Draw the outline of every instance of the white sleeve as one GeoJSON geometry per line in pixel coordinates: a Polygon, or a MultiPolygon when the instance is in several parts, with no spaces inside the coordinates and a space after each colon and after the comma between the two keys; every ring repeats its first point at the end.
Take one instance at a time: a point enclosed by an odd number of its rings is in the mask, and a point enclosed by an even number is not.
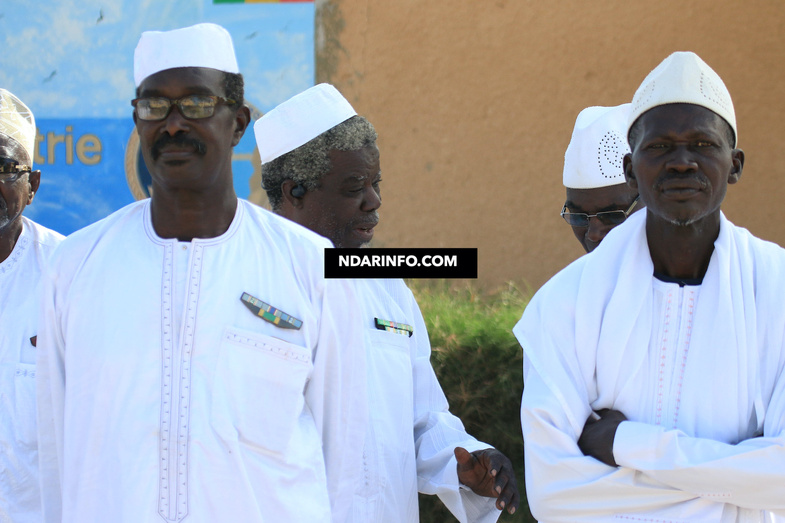
{"type": "Polygon", "coordinates": [[[541,521],[554,522],[580,522],[615,521],[615,514],[653,511],[696,498],[693,494],[669,487],[631,469],[610,467],[591,457],[584,456],[576,442],[580,435],[561,402],[524,355],[525,381],[521,412],[525,454],[525,471],[528,502],[534,517],[541,521]]]}
{"type": "Polygon", "coordinates": [[[461,420],[449,412],[447,400],[440,386],[430,361],[431,349],[426,327],[420,310],[412,295],[412,313],[414,317],[414,331],[413,340],[415,351],[413,358],[414,398],[414,432],[418,489],[423,494],[437,495],[445,505],[461,523],[473,522],[490,523],[496,522],[501,512],[495,506],[495,499],[478,495],[466,487],[460,487],[457,471],[457,461],[454,456],[454,448],[460,446],[471,452],[492,447],[467,434],[461,420]]]}
{"type": "Polygon", "coordinates": [[[764,423],[764,436],[745,440],[733,445],[712,440],[690,437],[682,432],[636,422],[624,422],[619,425],[614,441],[613,456],[620,465],[641,471],[656,480],[675,488],[690,492],[705,499],[714,500],[744,508],[771,511],[785,516],[785,496],[782,489],[785,484],[785,380],[781,374],[768,407],[764,423]]]}
{"type": "Polygon", "coordinates": [[[321,311],[320,331],[316,351],[312,376],[305,391],[306,401],[313,414],[322,440],[332,514],[334,523],[344,522],[350,513],[355,488],[361,469],[362,453],[355,450],[363,448],[367,414],[365,353],[359,314],[355,313],[359,308],[354,286],[346,280],[325,280],[321,311]]]}
{"type": "Polygon", "coordinates": [[[37,367],[36,371],[37,391],[37,416],[39,455],[39,473],[42,499],[43,521],[47,523],[60,523],[62,509],[61,486],[63,466],[63,435],[65,392],[65,347],[61,329],[55,284],[50,271],[44,271],[37,343],[37,367]]]}

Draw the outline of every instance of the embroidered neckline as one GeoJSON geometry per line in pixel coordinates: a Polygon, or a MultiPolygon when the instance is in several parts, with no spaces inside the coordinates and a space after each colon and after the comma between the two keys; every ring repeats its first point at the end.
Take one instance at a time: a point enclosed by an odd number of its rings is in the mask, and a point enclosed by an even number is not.
{"type": "Polygon", "coordinates": [[[28,234],[26,234],[26,228],[24,228],[18,239],[11,253],[8,258],[0,263],[0,276],[3,276],[13,270],[25,252],[30,242],[30,238],[28,234]]]}
{"type": "MultiPolygon", "coordinates": [[[[194,245],[200,244],[204,246],[208,246],[223,243],[232,237],[238,230],[245,212],[244,204],[245,200],[238,198],[234,217],[227,231],[218,236],[210,238],[195,238],[189,242],[185,242],[194,245]]],[[[178,240],[175,238],[161,238],[155,231],[152,223],[151,210],[151,199],[143,200],[143,217],[142,219],[145,232],[150,240],[158,245],[177,244],[178,240]]]]}

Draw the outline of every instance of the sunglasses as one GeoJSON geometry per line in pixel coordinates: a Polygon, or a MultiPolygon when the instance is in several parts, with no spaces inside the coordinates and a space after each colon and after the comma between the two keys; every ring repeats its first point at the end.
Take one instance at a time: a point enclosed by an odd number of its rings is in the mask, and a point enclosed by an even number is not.
{"type": "Polygon", "coordinates": [[[7,183],[13,183],[24,174],[31,172],[31,166],[20,165],[16,160],[4,157],[0,157],[0,182],[7,183]]]}
{"type": "Polygon", "coordinates": [[[595,214],[577,213],[568,212],[566,202],[560,214],[568,224],[573,227],[588,227],[591,218],[596,217],[603,225],[610,226],[615,226],[624,222],[636,205],[639,199],[638,195],[633,201],[627,210],[602,211],[595,214]]]}
{"type": "Polygon", "coordinates": [[[160,97],[138,98],[131,101],[132,106],[134,106],[138,118],[147,121],[159,121],[165,119],[169,114],[175,104],[183,116],[188,119],[201,119],[210,117],[214,114],[216,106],[220,103],[231,105],[236,104],[235,100],[213,95],[189,95],[176,100],[160,97]]]}

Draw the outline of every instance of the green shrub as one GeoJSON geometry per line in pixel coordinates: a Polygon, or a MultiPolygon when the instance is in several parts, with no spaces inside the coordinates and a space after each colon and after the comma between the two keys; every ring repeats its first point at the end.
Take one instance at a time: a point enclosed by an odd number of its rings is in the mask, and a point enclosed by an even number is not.
{"type": "MultiPolygon", "coordinates": [[[[505,454],[513,462],[522,499],[520,508],[513,517],[504,512],[498,521],[511,522],[534,522],[526,504],[523,477],[523,445],[520,423],[520,400],[523,387],[522,376],[522,351],[511,330],[520,317],[531,294],[530,290],[523,291],[511,284],[496,292],[484,295],[469,286],[457,288],[444,281],[420,281],[408,281],[416,297],[426,322],[432,347],[432,364],[450,404],[450,411],[462,420],[468,432],[479,440],[489,443],[505,454]]],[[[442,523],[456,520],[435,496],[420,495],[420,518],[423,523],[442,523]]]]}

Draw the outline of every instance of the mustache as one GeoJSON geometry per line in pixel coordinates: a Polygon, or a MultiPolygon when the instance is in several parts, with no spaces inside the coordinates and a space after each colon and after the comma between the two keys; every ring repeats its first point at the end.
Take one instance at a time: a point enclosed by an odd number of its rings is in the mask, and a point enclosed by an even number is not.
{"type": "Polygon", "coordinates": [[[164,134],[154,142],[151,149],[151,153],[153,160],[157,160],[161,153],[163,148],[167,146],[172,145],[179,147],[188,147],[193,149],[198,154],[203,156],[206,152],[206,147],[204,143],[200,141],[179,133],[173,136],[168,134],[164,134]]]}
{"type": "Polygon", "coordinates": [[[666,174],[658,178],[654,186],[655,190],[660,190],[664,184],[672,180],[696,180],[702,189],[708,188],[709,182],[705,175],[697,173],[692,174],[688,173],[689,174],[666,174]]]}
{"type": "Polygon", "coordinates": [[[350,224],[350,228],[354,228],[358,227],[367,228],[373,227],[377,225],[379,221],[379,215],[378,211],[374,210],[367,215],[364,219],[353,220],[350,224]]]}

